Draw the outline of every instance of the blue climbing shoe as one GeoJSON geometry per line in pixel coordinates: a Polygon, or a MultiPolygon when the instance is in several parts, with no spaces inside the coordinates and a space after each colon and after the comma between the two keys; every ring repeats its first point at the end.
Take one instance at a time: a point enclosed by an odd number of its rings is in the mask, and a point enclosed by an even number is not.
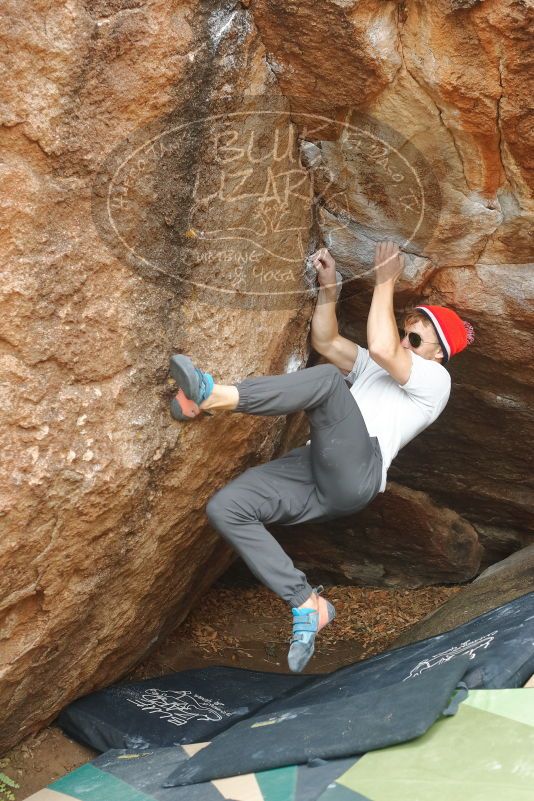
{"type": "Polygon", "coordinates": [[[322,628],[334,619],[336,615],[334,606],[325,599],[320,597],[323,587],[319,586],[312,591],[317,596],[318,610],[314,608],[292,608],[293,620],[293,629],[288,656],[288,667],[293,672],[301,672],[310,659],[314,652],[315,636],[322,628]]]}
{"type": "Polygon", "coordinates": [[[171,414],[174,419],[181,421],[193,419],[202,411],[198,406],[213,392],[214,380],[211,374],[202,371],[196,367],[188,356],[182,354],[172,355],[170,362],[170,374],[179,387],[178,393],[171,402],[171,414]]]}

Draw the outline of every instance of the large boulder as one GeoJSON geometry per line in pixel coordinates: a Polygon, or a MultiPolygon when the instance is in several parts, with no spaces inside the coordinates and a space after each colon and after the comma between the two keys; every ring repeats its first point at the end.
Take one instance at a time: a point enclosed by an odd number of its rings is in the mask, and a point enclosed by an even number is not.
{"type": "MultiPolygon", "coordinates": [[[[169,417],[168,358],[173,351],[188,353],[221,382],[234,382],[253,374],[284,372],[305,365],[311,304],[297,271],[283,286],[296,292],[291,304],[240,304],[230,279],[240,266],[239,258],[253,253],[222,234],[246,215],[249,225],[268,180],[267,169],[258,167],[249,179],[249,201],[193,207],[195,176],[200,176],[196,195],[207,194],[210,180],[220,183],[223,167],[213,162],[213,138],[227,136],[219,121],[224,118],[226,93],[266,95],[276,114],[256,116],[248,120],[266,152],[280,130],[288,138],[288,108],[268,68],[250,11],[228,4],[215,10],[210,4],[63,3],[29,6],[23,14],[15,1],[2,14],[2,34],[14,59],[2,85],[2,452],[0,537],[0,751],[55,716],[66,701],[113,681],[144,656],[161,635],[182,620],[196,599],[229,564],[232,554],[207,524],[205,502],[224,483],[251,463],[269,459],[283,418],[206,417],[199,424],[179,425],[169,417]],[[207,239],[195,249],[198,228],[217,229],[220,242],[207,239]],[[224,114],[199,126],[196,118],[224,114]],[[190,123],[189,136],[171,135],[190,123]]],[[[310,206],[305,194],[292,200],[292,226],[307,238],[310,206]]],[[[303,267],[296,234],[281,233],[279,244],[291,266],[303,267]]],[[[288,149],[278,171],[285,172],[296,161],[296,141],[283,143],[288,149]]],[[[261,267],[274,271],[280,268],[280,254],[262,252],[261,267]]],[[[248,146],[247,124],[234,124],[243,154],[248,146]]],[[[233,172],[239,172],[240,160],[232,159],[233,172]]]]}

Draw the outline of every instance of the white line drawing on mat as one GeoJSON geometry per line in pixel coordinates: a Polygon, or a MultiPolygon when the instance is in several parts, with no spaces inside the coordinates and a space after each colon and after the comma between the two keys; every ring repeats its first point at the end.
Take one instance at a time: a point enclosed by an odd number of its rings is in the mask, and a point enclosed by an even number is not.
{"type": "Polygon", "coordinates": [[[498,632],[494,631],[476,640],[467,640],[457,646],[454,646],[447,650],[420,661],[403,680],[404,681],[419,675],[424,671],[447,662],[459,655],[464,653],[468,654],[470,659],[474,659],[476,655],[476,651],[480,649],[486,649],[491,643],[498,632]]]}
{"type": "Polygon", "coordinates": [[[145,690],[137,699],[126,699],[149,714],[157,714],[162,719],[173,725],[182,726],[194,719],[201,721],[217,721],[228,715],[222,703],[210,700],[186,690],[174,690],[164,691],[153,688],[145,690]]]}

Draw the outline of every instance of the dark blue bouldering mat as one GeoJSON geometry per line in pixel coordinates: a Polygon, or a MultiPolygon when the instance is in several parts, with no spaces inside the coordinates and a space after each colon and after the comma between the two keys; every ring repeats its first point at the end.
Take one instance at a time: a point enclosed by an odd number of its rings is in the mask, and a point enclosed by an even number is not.
{"type": "Polygon", "coordinates": [[[64,709],[58,717],[58,725],[72,738],[101,752],[114,748],[152,748],[206,741],[244,717],[256,711],[274,698],[278,698],[310,681],[310,676],[302,676],[270,673],[227,667],[210,667],[201,669],[184,671],[142,681],[115,685],[77,700],[64,709]]]}

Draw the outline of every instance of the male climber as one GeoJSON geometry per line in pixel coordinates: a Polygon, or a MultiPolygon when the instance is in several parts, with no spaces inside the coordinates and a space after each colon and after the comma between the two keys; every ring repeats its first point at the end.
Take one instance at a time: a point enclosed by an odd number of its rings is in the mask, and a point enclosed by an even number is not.
{"type": "Polygon", "coordinates": [[[172,356],[170,370],[180,389],[171,403],[171,415],[180,422],[196,418],[202,410],[228,411],[255,415],[278,416],[304,409],[310,424],[310,440],[281,457],[246,470],[211,497],[205,509],[210,522],[240,555],[256,577],[292,607],[293,631],[288,656],[289,670],[300,673],[312,656],[316,634],[336,616],[333,605],[320,595],[322,588],[313,588],[264,525],[278,523],[287,525],[330,520],[362,510],[386,485],[387,468],[400,449],[438,418],[449,398],[451,379],[443,364],[473,341],[473,329],[451,309],[440,306],[419,305],[405,315],[401,338],[396,325],[393,302],[395,282],[403,272],[404,259],[395,243],[386,240],[375,246],[375,285],[367,322],[367,349],[339,335],[335,309],[336,299],[335,261],[326,248],[319,249],[311,258],[319,283],[319,295],[311,325],[311,345],[329,362],[282,375],[250,377],[232,385],[215,384],[212,375],[197,368],[185,354],[172,356]]]}

